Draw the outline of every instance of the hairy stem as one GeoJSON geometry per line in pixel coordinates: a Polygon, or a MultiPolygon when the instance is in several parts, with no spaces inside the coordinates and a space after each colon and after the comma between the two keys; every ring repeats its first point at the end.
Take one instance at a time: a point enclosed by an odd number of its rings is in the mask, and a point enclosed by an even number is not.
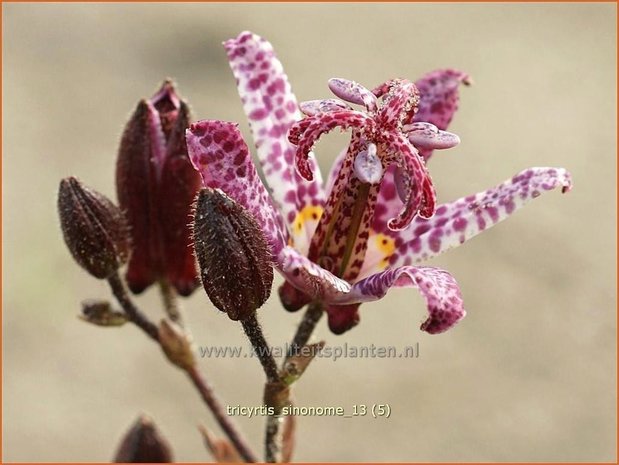
{"type": "Polygon", "coordinates": [[[164,305],[164,308],[168,317],[178,325],[183,326],[183,321],[182,314],[175,289],[170,284],[166,279],[161,279],[159,282],[160,291],[164,305]]]}
{"type": "MultiPolygon", "coordinates": [[[[211,387],[203,374],[199,371],[198,367],[195,365],[185,370],[207,406],[214,416],[223,431],[224,431],[239,453],[247,462],[258,462],[256,455],[252,452],[247,443],[231,420],[226,414],[222,404],[215,395],[211,387]]],[[[159,331],[157,326],[149,320],[147,316],[140,311],[133,303],[129,294],[128,294],[124,284],[118,273],[114,273],[108,280],[113,293],[119,303],[126,313],[129,320],[143,330],[150,338],[159,343],[159,331]]]]}
{"type": "Polygon", "coordinates": [[[159,340],[159,332],[157,326],[149,320],[147,316],[140,311],[132,302],[123,282],[117,272],[116,272],[107,278],[113,294],[125,312],[129,320],[143,330],[149,337],[158,342],[159,340]]]}
{"type": "Polygon", "coordinates": [[[276,415],[267,417],[265,444],[266,448],[265,453],[265,459],[267,463],[281,463],[283,460],[283,443],[282,439],[283,433],[283,417],[276,415]]]}
{"type": "Polygon", "coordinates": [[[206,379],[196,366],[194,366],[186,370],[187,375],[188,375],[204,401],[211,411],[222,429],[240,454],[246,462],[257,462],[259,461],[250,448],[245,440],[227,415],[219,399],[216,397],[212,388],[206,379]]]}
{"type": "Polygon", "coordinates": [[[272,355],[271,349],[265,339],[261,328],[254,313],[248,318],[242,321],[242,326],[252,345],[256,354],[260,360],[268,381],[271,382],[275,382],[279,381],[279,374],[277,365],[272,355]]]}
{"type": "Polygon", "coordinates": [[[261,328],[254,313],[248,318],[242,321],[242,325],[261,363],[267,379],[265,386],[264,400],[266,405],[274,408],[274,414],[268,416],[267,420],[265,438],[265,460],[269,463],[280,463],[283,457],[282,448],[282,427],[283,422],[280,416],[281,409],[281,405],[289,400],[289,388],[281,381],[277,364],[272,355],[272,351],[265,339],[261,328]]]}
{"type": "Polygon", "coordinates": [[[299,325],[290,345],[288,356],[294,355],[294,353],[300,350],[309,340],[324,312],[322,303],[318,302],[311,302],[309,305],[299,325]]]}

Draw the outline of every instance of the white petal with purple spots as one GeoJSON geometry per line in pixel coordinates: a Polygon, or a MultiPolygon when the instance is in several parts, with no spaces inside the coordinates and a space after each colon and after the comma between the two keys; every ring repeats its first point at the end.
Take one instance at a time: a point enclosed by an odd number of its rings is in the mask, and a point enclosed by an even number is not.
{"type": "Polygon", "coordinates": [[[250,32],[243,32],[235,39],[228,40],[224,44],[244,108],[247,115],[261,165],[265,178],[271,190],[271,195],[284,217],[297,246],[306,248],[310,238],[309,231],[291,228],[298,213],[308,206],[322,205],[324,201],[321,176],[317,165],[313,159],[308,160],[314,175],[313,181],[306,181],[297,174],[294,167],[294,159],[295,147],[287,140],[287,133],[293,123],[302,118],[296,100],[282,65],[275,55],[272,45],[261,37],[250,32]]]}
{"type": "Polygon", "coordinates": [[[494,188],[439,206],[434,217],[427,219],[416,217],[408,229],[398,232],[396,236],[396,250],[390,260],[390,266],[402,266],[426,260],[459,245],[483,231],[508,218],[511,214],[542,193],[560,187],[564,193],[571,189],[571,175],[563,168],[531,168],[521,172],[515,176],[494,188]]]}
{"type": "Polygon", "coordinates": [[[261,226],[270,245],[274,257],[278,254],[287,243],[287,233],[283,225],[283,220],[280,214],[273,206],[265,187],[257,174],[247,146],[244,141],[236,123],[206,120],[192,124],[186,134],[187,147],[190,159],[195,168],[201,175],[205,185],[212,188],[218,188],[236,201],[250,212],[261,226]]]}
{"type": "Polygon", "coordinates": [[[425,299],[428,309],[429,315],[426,321],[421,325],[421,329],[432,334],[438,334],[451,328],[466,315],[461,294],[457,282],[448,272],[437,268],[405,266],[398,268],[392,268],[364,279],[353,285],[351,292],[338,298],[330,303],[341,304],[347,304],[371,301],[381,299],[391,288],[404,287],[416,287],[425,299]]]}

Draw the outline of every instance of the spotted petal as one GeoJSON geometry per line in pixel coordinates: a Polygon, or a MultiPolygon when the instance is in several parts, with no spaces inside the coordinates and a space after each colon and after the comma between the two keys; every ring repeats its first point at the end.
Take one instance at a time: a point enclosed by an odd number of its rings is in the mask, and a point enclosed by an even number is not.
{"type": "MultiPolygon", "coordinates": [[[[467,73],[452,69],[443,69],[430,72],[414,83],[420,92],[419,108],[411,122],[427,122],[432,124],[441,130],[446,130],[454,115],[458,108],[459,96],[458,89],[460,82],[468,86],[471,82],[470,78],[467,73]]],[[[430,158],[433,150],[424,148],[420,150],[421,154],[426,160],[430,158]]]]}
{"type": "Polygon", "coordinates": [[[390,259],[390,266],[408,265],[428,259],[457,246],[505,219],[528,202],[545,192],[560,187],[564,193],[570,190],[572,185],[570,173],[563,168],[531,168],[521,172],[512,178],[494,188],[439,206],[434,217],[428,220],[416,217],[408,229],[396,233],[396,250],[390,259]]]}
{"type": "MultiPolygon", "coordinates": [[[[273,198],[289,226],[298,223],[298,214],[306,209],[322,204],[324,200],[321,175],[317,165],[313,159],[308,160],[314,176],[311,182],[301,178],[294,169],[294,160],[295,148],[287,139],[287,133],[293,123],[301,119],[301,114],[298,109],[297,101],[281,63],[275,55],[272,45],[261,37],[250,32],[243,32],[235,39],[228,40],[224,44],[244,108],[247,115],[261,165],[266,181],[271,189],[273,198]]],[[[291,227],[290,230],[296,247],[306,248],[312,231],[291,227]]]]}
{"type": "Polygon", "coordinates": [[[314,298],[328,301],[340,298],[349,293],[351,288],[349,284],[321,267],[310,260],[291,247],[284,247],[276,257],[277,261],[277,268],[287,281],[306,294],[314,298]]]}
{"type": "Polygon", "coordinates": [[[271,247],[272,252],[275,257],[287,244],[287,235],[281,215],[273,206],[267,191],[257,173],[246,145],[236,123],[219,121],[205,120],[191,125],[186,134],[188,152],[192,163],[201,176],[205,185],[212,188],[218,188],[234,199],[251,213],[262,227],[271,247]]]}
{"type": "Polygon", "coordinates": [[[423,267],[403,266],[405,267],[393,268],[373,275],[354,284],[350,293],[341,296],[332,302],[338,304],[349,304],[377,300],[383,298],[391,287],[415,287],[419,290],[426,302],[429,314],[427,320],[421,325],[421,329],[431,334],[441,333],[451,328],[466,315],[460,291],[457,282],[447,271],[431,267],[423,267]]]}

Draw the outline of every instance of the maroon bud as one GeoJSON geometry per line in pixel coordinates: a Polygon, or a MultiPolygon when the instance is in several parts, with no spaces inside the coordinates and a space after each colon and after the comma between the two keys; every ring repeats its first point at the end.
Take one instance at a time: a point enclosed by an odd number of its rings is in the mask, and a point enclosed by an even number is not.
{"type": "Polygon", "coordinates": [[[351,329],[359,323],[359,314],[358,309],[361,304],[338,305],[331,305],[326,308],[326,310],[328,317],[328,324],[331,331],[335,334],[339,335],[351,329]]]}
{"type": "Polygon", "coordinates": [[[97,278],[102,279],[107,278],[126,262],[129,252],[129,244],[126,223],[121,210],[103,195],[85,186],[74,176],[61,180],[58,197],[58,209],[61,226],[65,242],[74,258],[84,269],[97,278]]]}
{"type": "Polygon", "coordinates": [[[296,312],[312,301],[313,299],[309,296],[296,288],[287,281],[285,281],[278,289],[279,296],[284,309],[290,312],[296,312]]]}
{"type": "Polygon", "coordinates": [[[226,313],[233,320],[244,320],[252,315],[269,297],[273,279],[272,259],[267,242],[261,229],[254,218],[241,206],[219,190],[204,188],[199,193],[196,204],[194,227],[194,247],[201,273],[202,283],[210,299],[217,308],[226,313]]]}
{"type": "Polygon", "coordinates": [[[168,463],[173,462],[173,456],[168,441],[161,435],[153,421],[145,415],[141,415],[122,440],[113,462],[122,463],[168,463]]]}
{"type": "Polygon", "coordinates": [[[133,293],[140,293],[157,280],[165,279],[182,295],[189,295],[199,284],[197,271],[190,245],[190,215],[192,203],[201,184],[200,176],[189,161],[185,141],[185,131],[190,121],[190,113],[187,104],[179,98],[171,81],[165,81],[160,89],[151,99],[141,101],[127,124],[121,140],[117,162],[116,177],[117,190],[120,206],[126,213],[131,230],[133,250],[127,273],[127,282],[133,293]]]}

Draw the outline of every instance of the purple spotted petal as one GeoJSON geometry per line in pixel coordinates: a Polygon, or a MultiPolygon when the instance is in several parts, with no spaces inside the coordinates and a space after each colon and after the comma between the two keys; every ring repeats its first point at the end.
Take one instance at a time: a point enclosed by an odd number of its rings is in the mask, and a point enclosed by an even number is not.
{"type": "Polygon", "coordinates": [[[334,161],[328,174],[327,179],[325,185],[325,191],[327,195],[329,195],[339,174],[342,167],[346,158],[348,151],[347,149],[343,149],[338,155],[334,161]]]}
{"type": "MultiPolygon", "coordinates": [[[[458,89],[460,82],[468,86],[471,82],[467,73],[452,69],[443,69],[430,72],[417,81],[415,83],[420,93],[420,100],[418,112],[413,117],[412,122],[427,122],[432,124],[442,130],[446,130],[454,115],[458,107],[459,97],[458,89]]],[[[430,158],[432,151],[431,149],[422,149],[421,154],[426,160],[430,158]]]]}
{"type": "Polygon", "coordinates": [[[537,197],[542,193],[560,187],[563,193],[569,191],[572,185],[570,173],[563,168],[531,168],[521,172],[512,178],[494,188],[439,206],[434,217],[428,220],[416,217],[407,230],[399,231],[396,235],[396,251],[390,260],[390,266],[408,265],[428,259],[457,246],[503,220],[522,207],[529,201],[537,197]]]}
{"type": "Polygon", "coordinates": [[[344,102],[338,99],[326,99],[322,100],[314,100],[301,102],[299,105],[300,109],[304,114],[308,116],[312,116],[316,115],[320,113],[325,113],[342,110],[352,110],[352,108],[344,102]]]}
{"type": "Polygon", "coordinates": [[[278,270],[285,277],[287,281],[306,294],[318,299],[329,301],[335,299],[340,298],[350,292],[351,287],[347,282],[337,277],[314,263],[294,249],[290,247],[284,247],[276,257],[278,270]]]}
{"type": "Polygon", "coordinates": [[[406,135],[409,141],[418,149],[426,149],[430,150],[437,149],[448,149],[456,146],[461,142],[458,136],[452,133],[440,130],[433,124],[423,122],[425,123],[414,123],[403,126],[402,130],[406,135]]]}
{"type": "Polygon", "coordinates": [[[372,112],[376,111],[378,101],[376,96],[369,90],[363,86],[353,81],[340,78],[331,78],[328,82],[329,89],[338,97],[348,102],[365,106],[368,111],[372,112]]]}
{"type": "MultiPolygon", "coordinates": [[[[228,40],[224,44],[244,108],[247,115],[262,169],[267,183],[272,190],[272,196],[277,206],[283,214],[288,225],[293,223],[297,213],[307,206],[320,205],[324,202],[324,194],[322,188],[322,179],[317,165],[313,159],[308,160],[311,170],[315,174],[311,183],[303,179],[294,170],[294,161],[295,147],[287,140],[287,133],[293,123],[300,120],[302,116],[298,109],[297,102],[281,63],[275,55],[272,45],[261,37],[250,32],[243,32],[235,39],[228,40]]],[[[302,240],[308,241],[309,237],[302,240]]]]}
{"type": "Polygon", "coordinates": [[[263,228],[266,237],[269,242],[274,256],[278,254],[287,243],[287,237],[281,216],[273,206],[269,196],[257,173],[246,145],[236,123],[231,123],[220,121],[205,120],[192,124],[186,134],[187,148],[192,163],[197,171],[201,174],[204,184],[209,187],[220,189],[248,210],[263,228]]]}
{"type": "Polygon", "coordinates": [[[351,292],[336,299],[331,303],[342,304],[348,304],[378,300],[385,296],[389,289],[393,287],[416,287],[420,292],[426,301],[429,315],[426,321],[421,325],[421,329],[431,334],[441,333],[451,328],[463,318],[466,314],[458,285],[454,278],[446,271],[431,267],[421,267],[406,266],[398,268],[392,268],[380,273],[375,274],[358,282],[353,285],[351,292]]]}

